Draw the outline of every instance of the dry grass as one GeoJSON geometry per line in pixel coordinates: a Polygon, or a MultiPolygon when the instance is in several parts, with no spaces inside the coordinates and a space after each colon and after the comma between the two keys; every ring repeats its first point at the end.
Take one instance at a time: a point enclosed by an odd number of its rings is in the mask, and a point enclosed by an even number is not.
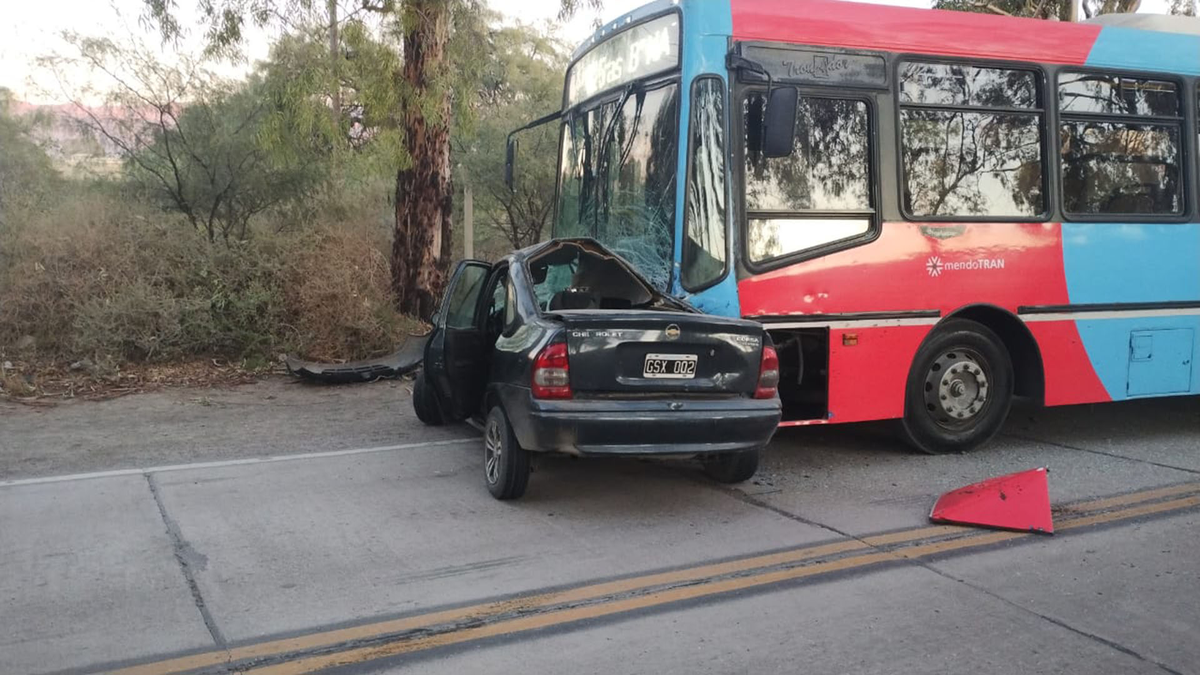
{"type": "Polygon", "coordinates": [[[331,361],[348,360],[388,353],[406,333],[420,330],[417,322],[397,314],[393,309],[387,246],[387,233],[380,228],[355,227],[347,222],[337,226],[323,226],[308,236],[296,250],[285,271],[284,297],[289,313],[289,323],[295,330],[293,338],[298,350],[310,359],[331,361]]]}
{"type": "Polygon", "coordinates": [[[19,375],[8,369],[0,373],[0,389],[12,396],[45,389],[29,381],[30,373],[61,373],[69,364],[85,361],[95,365],[82,369],[94,381],[144,365],[219,361],[251,372],[275,362],[283,351],[314,359],[360,359],[389,352],[416,323],[393,312],[387,265],[388,232],[381,218],[340,213],[336,225],[308,225],[277,234],[278,228],[264,223],[253,240],[230,246],[209,244],[176,218],[137,204],[111,188],[79,187],[48,208],[7,218],[0,228],[0,360],[24,364],[19,375]]]}
{"type": "Polygon", "coordinates": [[[200,387],[228,386],[253,382],[273,372],[282,372],[282,367],[250,369],[239,363],[226,363],[219,360],[193,361],[164,364],[135,364],[96,366],[85,368],[73,368],[50,362],[9,362],[14,366],[0,376],[0,400],[9,400],[38,405],[52,405],[57,402],[74,399],[93,400],[104,400],[135,393],[142,393],[175,386],[200,387]]]}

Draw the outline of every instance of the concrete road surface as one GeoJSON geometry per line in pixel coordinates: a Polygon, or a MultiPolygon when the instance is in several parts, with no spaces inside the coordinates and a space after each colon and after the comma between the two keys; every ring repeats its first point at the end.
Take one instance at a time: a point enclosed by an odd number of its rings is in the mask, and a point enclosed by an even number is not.
{"type": "Polygon", "coordinates": [[[184,390],[44,409],[0,404],[0,673],[164,672],[677,673],[1200,673],[1200,398],[1049,410],[1017,409],[1001,438],[974,454],[932,457],[914,454],[898,442],[887,424],[783,430],[777,435],[755,480],[732,489],[712,483],[687,462],[540,460],[524,501],[495,502],[482,486],[482,445],[470,427],[423,428],[414,420],[403,382],[320,389],[273,380],[229,390],[184,390]],[[978,479],[1048,464],[1057,535],[1045,536],[929,525],[926,515],[938,493],[978,479]]]}

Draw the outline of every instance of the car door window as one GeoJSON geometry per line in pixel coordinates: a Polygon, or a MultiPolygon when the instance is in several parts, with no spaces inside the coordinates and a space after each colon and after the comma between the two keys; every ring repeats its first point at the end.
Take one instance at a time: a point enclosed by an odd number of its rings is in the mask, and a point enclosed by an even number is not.
{"type": "Polygon", "coordinates": [[[508,280],[507,271],[500,271],[494,281],[491,288],[486,317],[488,334],[491,339],[498,338],[504,330],[509,303],[508,280]]]}
{"type": "Polygon", "coordinates": [[[455,329],[470,329],[475,327],[475,313],[486,276],[489,268],[478,263],[461,267],[453,281],[453,285],[447,297],[445,312],[445,327],[455,329]]]}
{"type": "Polygon", "coordinates": [[[511,279],[506,279],[505,287],[506,297],[504,320],[504,334],[511,334],[516,324],[516,298],[515,289],[511,279]]]}

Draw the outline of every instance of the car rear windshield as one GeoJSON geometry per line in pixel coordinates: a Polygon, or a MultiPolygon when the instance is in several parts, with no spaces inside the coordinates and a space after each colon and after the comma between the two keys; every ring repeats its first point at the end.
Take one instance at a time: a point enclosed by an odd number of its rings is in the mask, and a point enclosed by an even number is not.
{"type": "Polygon", "coordinates": [[[529,264],[538,303],[543,311],[591,309],[621,309],[644,308],[655,302],[657,294],[624,264],[615,257],[591,251],[577,244],[564,243],[534,258],[529,264]]]}

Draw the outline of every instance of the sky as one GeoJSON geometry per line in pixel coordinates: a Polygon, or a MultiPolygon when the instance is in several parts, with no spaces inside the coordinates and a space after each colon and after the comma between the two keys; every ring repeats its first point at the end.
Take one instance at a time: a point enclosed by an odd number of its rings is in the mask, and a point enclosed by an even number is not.
{"type": "MultiPolygon", "coordinates": [[[[0,86],[13,90],[20,99],[41,103],[63,102],[65,97],[54,77],[34,63],[37,58],[67,48],[60,36],[66,30],[89,36],[104,36],[122,40],[132,36],[154,46],[159,44],[154,31],[141,25],[139,19],[144,0],[55,0],[52,11],[47,11],[48,5],[37,2],[6,2],[5,21],[0,27],[0,86]]],[[[605,0],[603,11],[583,10],[562,27],[562,37],[573,46],[580,43],[590,35],[597,20],[612,19],[646,2],[646,0],[605,0]]],[[[489,0],[490,7],[502,13],[532,23],[555,19],[561,0],[489,0]]],[[[250,62],[266,57],[272,37],[272,31],[253,30],[250,34],[245,51],[250,62]]],[[[196,25],[195,0],[177,0],[183,26],[196,25]]],[[[1143,0],[1141,12],[1164,12],[1168,0],[1143,0]]],[[[929,0],[872,0],[877,3],[929,7],[929,0]]],[[[192,35],[182,43],[182,51],[198,51],[201,46],[200,35],[192,35]]],[[[229,64],[217,70],[228,76],[234,76],[246,70],[246,64],[229,64]]],[[[351,0],[341,0],[343,6],[351,7],[359,3],[351,0]]],[[[173,49],[162,52],[168,59],[173,49]]]]}

